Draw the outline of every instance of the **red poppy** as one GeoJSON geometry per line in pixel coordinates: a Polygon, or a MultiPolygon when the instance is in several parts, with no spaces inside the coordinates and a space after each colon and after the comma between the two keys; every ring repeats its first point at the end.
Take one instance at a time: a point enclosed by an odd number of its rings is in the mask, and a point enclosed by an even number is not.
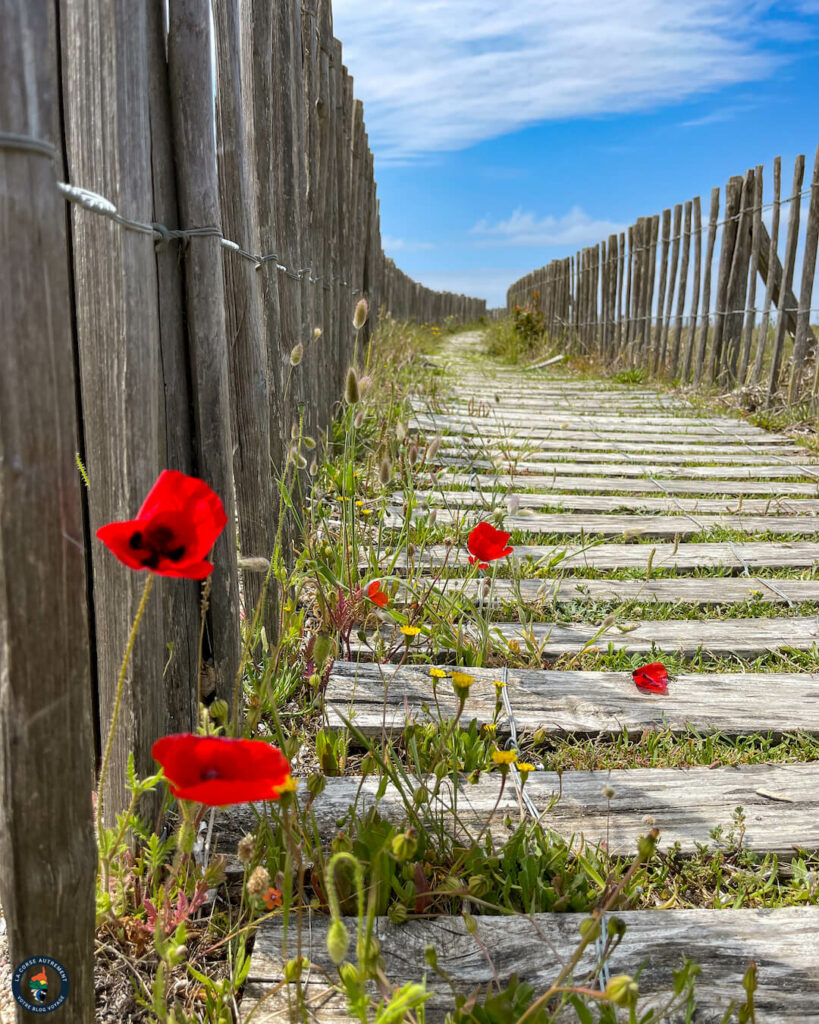
{"type": "Polygon", "coordinates": [[[470,552],[469,564],[479,563],[479,568],[488,568],[488,562],[504,557],[512,553],[513,547],[507,545],[511,534],[496,529],[489,523],[484,521],[477,524],[468,536],[468,548],[470,552]]]}
{"type": "Polygon", "coordinates": [[[108,523],[97,530],[97,535],[122,563],[136,570],[148,569],[159,575],[195,579],[203,579],[213,571],[213,565],[204,559],[228,521],[220,497],[203,481],[174,470],[163,470],[134,520],[108,523]]]}
{"type": "Polygon", "coordinates": [[[211,736],[199,736],[188,733],[163,736],[152,745],[152,756],[161,764],[175,797],[214,806],[219,806],[263,800],[277,800],[290,781],[290,764],[279,749],[264,741],[211,736]]]}
{"type": "Polygon", "coordinates": [[[368,598],[376,605],[381,608],[386,607],[389,600],[388,595],[381,590],[380,580],[375,580],[368,585],[366,593],[368,598]]]}
{"type": "Polygon", "coordinates": [[[632,674],[634,681],[638,688],[658,693],[667,693],[668,672],[663,663],[653,662],[642,666],[634,670],[632,674]]]}

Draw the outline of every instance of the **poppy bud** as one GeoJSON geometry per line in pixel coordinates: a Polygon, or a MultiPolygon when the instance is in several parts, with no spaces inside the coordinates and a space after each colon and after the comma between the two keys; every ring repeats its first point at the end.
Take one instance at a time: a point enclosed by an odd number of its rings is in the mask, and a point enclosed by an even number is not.
{"type": "Polygon", "coordinates": [[[471,875],[468,880],[468,886],[469,895],[476,899],[480,899],[487,895],[491,888],[491,881],[486,876],[480,875],[471,875]]]}
{"type": "Polygon", "coordinates": [[[611,800],[616,795],[616,791],[614,789],[610,784],[607,784],[603,787],[602,792],[603,796],[608,800],[611,800]]]}
{"type": "Polygon", "coordinates": [[[622,919],[615,917],[610,917],[607,922],[607,933],[610,938],[621,937],[627,932],[627,927],[625,923],[622,919]]]}
{"type": "Polygon", "coordinates": [[[605,987],[605,995],[608,1000],[618,1006],[627,1007],[635,1006],[639,993],[638,985],[630,975],[618,975],[611,978],[605,987]]]}
{"type": "Polygon", "coordinates": [[[320,633],[316,635],[313,646],[312,657],[315,665],[320,668],[324,665],[331,652],[333,647],[333,643],[329,634],[324,633],[320,633]]]}
{"type": "Polygon", "coordinates": [[[360,398],[360,393],[357,373],[353,367],[349,367],[347,374],[345,388],[345,399],[348,405],[353,405],[359,402],[360,398]]]}
{"type": "Polygon", "coordinates": [[[408,828],[407,830],[394,836],[391,842],[391,849],[393,854],[399,862],[403,862],[412,859],[416,852],[418,843],[416,830],[412,828],[408,828]]]}
{"type": "Polygon", "coordinates": [[[382,486],[387,486],[390,481],[392,473],[392,467],[389,459],[386,455],[381,461],[379,467],[379,480],[382,486]]]}
{"type": "Polygon", "coordinates": [[[297,982],[300,978],[302,974],[309,966],[309,961],[307,957],[301,957],[288,960],[284,968],[284,976],[286,981],[290,984],[297,982]]]}
{"type": "Polygon", "coordinates": [[[315,439],[305,434],[302,438],[302,442],[305,448],[309,450],[312,450],[316,448],[316,443],[315,439]]]}
{"type": "Polygon", "coordinates": [[[356,330],[360,330],[366,322],[368,317],[368,304],[366,299],[362,298],[358,302],[355,308],[353,320],[353,325],[356,330]]]}
{"type": "Polygon", "coordinates": [[[388,909],[388,917],[393,924],[398,925],[405,923],[408,918],[409,914],[407,907],[402,903],[392,903],[388,909]]]}
{"type": "Polygon", "coordinates": [[[290,365],[294,367],[298,366],[303,359],[304,349],[302,344],[300,342],[292,348],[290,355],[290,365]]]}
{"type": "Polygon", "coordinates": [[[307,459],[300,455],[296,455],[296,464],[299,470],[303,470],[307,468],[307,459]]]}
{"type": "Polygon", "coordinates": [[[227,723],[229,708],[227,701],[223,699],[217,699],[212,702],[209,707],[209,712],[211,719],[219,724],[224,725],[227,723]]]}
{"type": "Polygon", "coordinates": [[[434,970],[437,966],[437,951],[433,945],[429,944],[425,948],[424,954],[427,965],[434,970]]]}
{"type": "Polygon", "coordinates": [[[308,682],[312,689],[317,689],[321,686],[322,678],[318,673],[314,673],[309,676],[308,682]]]}
{"type": "Polygon", "coordinates": [[[594,918],[590,917],[582,920],[579,926],[580,935],[584,939],[591,941],[596,940],[600,933],[601,928],[600,921],[594,918]]]}
{"type": "Polygon", "coordinates": [[[331,959],[336,966],[340,965],[344,960],[349,944],[349,932],[342,920],[337,918],[330,924],[327,935],[327,949],[331,959]]]}
{"type": "Polygon", "coordinates": [[[354,964],[349,962],[342,964],[339,968],[339,974],[343,983],[347,986],[355,986],[359,984],[360,979],[358,969],[354,964]]]}

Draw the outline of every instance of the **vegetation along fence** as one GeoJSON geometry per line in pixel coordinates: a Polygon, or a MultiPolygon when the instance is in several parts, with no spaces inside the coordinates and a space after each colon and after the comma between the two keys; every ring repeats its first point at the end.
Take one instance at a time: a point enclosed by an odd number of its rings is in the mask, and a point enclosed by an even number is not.
{"type": "MultiPolygon", "coordinates": [[[[358,337],[366,343],[380,309],[400,318],[472,320],[484,312],[483,301],[429,290],[404,275],[381,251],[377,192],[362,110],[333,32],[330,0],[212,0],[191,0],[141,4],[99,0],[0,0],[0,229],[3,344],[0,353],[0,624],[0,832],[1,892],[15,962],[58,946],[72,983],[70,1020],[94,1019],[90,953],[93,927],[92,882],[95,865],[91,796],[101,722],[109,722],[122,652],[140,601],[142,582],[91,539],[101,523],[133,517],[163,467],[176,468],[207,480],[237,522],[241,553],[269,557],[276,533],[276,474],[284,464],[294,422],[311,434],[326,426],[354,351],[353,308],[362,295],[369,299],[371,318],[358,337]],[[88,470],[87,488],[80,479],[75,452],[88,470]]],[[[197,685],[230,701],[239,658],[239,585],[235,536],[225,530],[214,552],[201,674],[198,659],[201,593],[194,581],[158,581],[134,646],[104,798],[107,823],[128,803],[123,779],[129,752],[140,776],[152,772],[151,744],[159,735],[195,725],[197,685]]],[[[243,581],[251,604],[259,594],[259,576],[243,581]]]]}
{"type": "Polygon", "coordinates": [[[771,198],[765,202],[762,165],[730,178],[724,190],[713,188],[705,224],[700,196],[653,216],[642,217],[625,231],[536,270],[512,284],[507,293],[507,309],[526,306],[540,310],[548,334],[579,351],[622,366],[635,367],[685,382],[714,384],[726,390],[741,387],[754,388],[761,403],[769,406],[775,398],[793,403],[810,397],[814,405],[819,387],[816,335],[810,324],[819,226],[819,149],[809,186],[804,188],[805,156],[796,156],[791,190],[782,197],[781,158],[774,160],[771,198]],[[783,251],[779,233],[788,219],[783,251]]]}

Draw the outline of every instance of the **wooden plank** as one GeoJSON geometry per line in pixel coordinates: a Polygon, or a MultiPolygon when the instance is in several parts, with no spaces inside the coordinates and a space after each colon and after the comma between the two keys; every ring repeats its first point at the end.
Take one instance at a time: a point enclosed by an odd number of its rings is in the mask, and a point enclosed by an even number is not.
{"type": "MultiPolygon", "coordinates": [[[[106,522],[133,519],[160,472],[160,397],[157,269],[152,232],[131,231],[74,203],[71,236],[76,334],[79,358],[84,454],[91,485],[87,493],[90,538],[106,522]]],[[[66,4],[60,26],[68,180],[107,197],[124,216],[143,222],[150,221],[153,207],[149,90],[150,74],[146,5],[111,5],[100,0],[82,5],[66,4]]],[[[103,793],[106,825],[112,826],[131,800],[124,783],[128,754],[134,751],[136,772],[141,778],[156,770],[150,746],[167,728],[163,666],[167,658],[161,593],[177,581],[164,580],[146,608],[128,667],[120,715],[103,793]]],[[[95,539],[91,544],[97,677],[99,681],[99,717],[103,739],[108,735],[121,659],[144,588],[144,576],[127,570],[95,539]]]]}
{"type": "MultiPolygon", "coordinates": [[[[530,515],[504,515],[503,522],[504,530],[538,534],[559,534],[567,536],[587,535],[612,537],[626,535],[632,538],[653,538],[672,539],[676,536],[683,537],[720,527],[752,533],[798,534],[807,535],[819,533],[819,516],[720,516],[693,514],[640,516],[635,514],[617,515],[566,513],[535,513],[530,515]]],[[[459,513],[441,509],[437,516],[437,523],[454,524],[470,530],[485,514],[478,512],[459,513]]],[[[405,518],[395,511],[384,516],[382,521],[385,527],[402,527],[405,518]]]]}
{"type": "MultiPolygon", "coordinates": [[[[759,981],[754,1000],[759,1019],[768,1024],[806,1024],[819,1002],[819,955],[814,944],[804,940],[819,927],[819,911],[812,906],[769,910],[665,910],[618,912],[628,931],[608,963],[612,974],[640,974],[641,1010],[667,1002],[674,990],[672,973],[687,957],[702,965],[697,987],[697,1020],[720,1021],[731,1004],[745,1005],[742,978],[751,960],[757,964],[759,981]]],[[[476,935],[471,935],[463,918],[438,917],[395,926],[386,918],[375,918],[374,933],[380,943],[385,975],[396,988],[426,976],[427,989],[434,993],[424,1007],[428,1024],[440,1024],[453,1005],[452,990],[434,972],[424,970],[426,947],[436,948],[438,965],[465,996],[516,974],[540,993],[547,990],[577,947],[581,914],[539,914],[532,917],[476,917],[476,935]]],[[[283,981],[284,933],[280,919],[265,922],[258,932],[241,1009],[243,1021],[252,1013],[255,1024],[287,1023],[295,996],[285,987],[274,995],[272,989],[283,981]]],[[[346,1024],[353,1019],[347,1012],[345,999],[321,976],[336,977],[326,949],[328,918],[311,912],[301,928],[304,945],[300,952],[319,967],[304,986],[311,1017],[318,1024],[346,1024]]],[[[581,984],[597,967],[592,943],[573,977],[581,984]]],[[[350,935],[356,935],[356,920],[345,921],[350,935]]]]}
{"type": "Polygon", "coordinates": [[[586,453],[598,453],[640,455],[651,458],[653,453],[662,453],[683,461],[688,456],[712,456],[741,458],[763,456],[778,458],[783,456],[818,457],[812,449],[788,443],[783,437],[780,444],[770,443],[747,445],[729,439],[720,444],[719,436],[699,441],[687,438],[675,443],[644,441],[623,441],[616,437],[601,440],[596,436],[580,438],[568,444],[562,436],[535,437],[517,433],[513,435],[497,430],[493,432],[481,432],[474,430],[459,433],[443,431],[440,435],[443,445],[451,445],[455,442],[464,447],[485,447],[489,449],[512,450],[520,448],[536,448],[540,451],[567,453],[576,458],[586,453]]]}
{"type": "Polygon", "coordinates": [[[702,226],[701,203],[700,197],[696,196],[693,200],[694,272],[688,327],[681,376],[682,380],[686,382],[690,379],[694,354],[701,275],[702,257],[702,226]]]}
{"type": "MultiPolygon", "coordinates": [[[[819,621],[815,615],[807,617],[693,620],[689,619],[648,621],[623,618],[606,629],[583,623],[562,623],[540,622],[524,627],[519,623],[493,623],[491,629],[495,634],[520,644],[531,643],[537,647],[542,657],[555,658],[592,649],[621,651],[627,654],[640,654],[653,661],[659,651],[675,652],[687,657],[701,652],[713,657],[752,657],[786,648],[811,651],[819,644],[819,621]]],[[[460,628],[462,636],[478,638],[478,628],[468,624],[460,628]]],[[[389,625],[382,629],[382,636],[390,643],[397,632],[389,625]]],[[[372,648],[370,644],[364,642],[351,648],[362,653],[372,648]]],[[[414,642],[415,648],[424,649],[424,639],[422,634],[414,642]]]]}
{"type": "MultiPolygon", "coordinates": [[[[540,454],[550,461],[600,462],[601,458],[600,449],[583,451],[574,446],[542,446],[536,441],[496,439],[483,438],[468,443],[463,439],[457,439],[455,444],[452,437],[446,437],[438,453],[451,456],[457,453],[468,458],[470,452],[483,453],[491,458],[514,459],[516,451],[523,446],[522,455],[527,462],[536,462],[540,454]]],[[[748,453],[748,449],[738,445],[729,450],[724,449],[718,453],[692,451],[690,445],[688,450],[670,452],[637,452],[633,450],[626,452],[606,450],[605,461],[609,464],[623,463],[636,464],[647,463],[683,466],[698,463],[713,465],[743,463],[747,466],[766,465],[772,462],[771,453],[780,458],[780,452],[775,447],[773,452],[748,453]]],[[[788,463],[795,465],[806,465],[817,461],[817,457],[804,448],[794,450],[793,446],[786,449],[788,463]]]]}
{"type": "Polygon", "coordinates": [[[701,324],[694,373],[694,385],[698,384],[702,378],[705,362],[710,320],[711,284],[713,258],[717,229],[720,195],[720,188],[715,186],[712,190],[709,217],[709,226],[704,267],[704,277],[701,314],[701,324]]]}
{"type": "Polygon", "coordinates": [[[684,305],[687,292],[687,281],[690,250],[692,206],[692,201],[687,201],[684,206],[684,221],[682,250],[680,264],[679,282],[674,330],[674,335],[670,361],[669,374],[672,379],[677,376],[682,338],[684,305]]]}
{"type": "MultiPolygon", "coordinates": [[[[535,807],[547,811],[544,826],[568,839],[582,836],[593,845],[607,840],[612,855],[633,855],[639,838],[647,831],[646,815],[650,816],[660,831],[659,849],[666,850],[678,841],[682,852],[693,853],[698,844],[709,844],[713,828],[729,826],[736,808],[742,806],[747,817],[743,849],[774,853],[787,860],[797,847],[810,850],[819,847],[819,764],[780,763],[722,767],[623,769],[594,771],[532,772],[526,785],[535,807]],[[609,803],[602,791],[608,783],[616,792],[609,803]]],[[[311,805],[321,836],[336,836],[341,823],[354,807],[359,815],[377,804],[379,813],[389,821],[403,822],[406,811],[401,794],[390,784],[381,800],[376,800],[379,780],[376,776],[348,777],[327,778],[325,789],[311,805]]],[[[457,797],[458,817],[463,830],[475,835],[492,815],[492,837],[499,845],[521,823],[520,809],[514,785],[502,788],[499,773],[490,771],[474,783],[460,781],[457,797]]],[[[449,784],[425,804],[436,818],[451,812],[452,794],[449,784]]],[[[249,832],[257,821],[252,808],[243,805],[230,811],[231,829],[247,824],[249,832]]],[[[434,776],[427,784],[430,791],[436,783],[434,776]]]]}
{"type": "MultiPolygon", "coordinates": [[[[219,238],[212,235],[189,237],[184,252],[187,321],[196,451],[197,475],[207,482],[221,498],[229,523],[234,522],[234,485],[222,250],[219,238]]],[[[198,0],[173,0],[169,8],[168,53],[180,219],[185,226],[220,225],[221,212],[219,203],[213,103],[213,85],[209,8],[198,0]]],[[[231,703],[239,658],[239,602],[235,536],[229,528],[223,531],[214,544],[208,616],[209,649],[206,654],[214,669],[217,695],[231,703]]]]}
{"type": "MultiPolygon", "coordinates": [[[[3,976],[5,1010],[14,1018],[10,970],[32,955],[54,955],[70,974],[71,993],[57,1015],[64,1024],[83,1024],[94,1019],[94,959],[96,851],[91,800],[94,764],[94,734],[82,487],[74,462],[79,433],[66,210],[56,182],[62,179],[60,57],[57,19],[51,5],[5,0],[0,5],[0,129],[31,140],[29,148],[8,138],[0,142],[0,251],[6,254],[0,279],[3,341],[0,350],[0,752],[0,892],[8,934],[3,976]],[[47,878],[48,910],[43,905],[43,884],[47,878]]],[[[22,1021],[27,1012],[18,1007],[15,1020],[22,1021]]]]}
{"type": "MultiPolygon", "coordinates": [[[[819,735],[819,674],[789,673],[682,673],[670,680],[668,692],[659,699],[637,689],[629,672],[551,671],[510,670],[507,677],[507,692],[518,730],[530,733],[542,730],[552,737],[576,734],[615,735],[625,730],[638,734],[647,729],[669,729],[680,734],[692,728],[737,736],[769,731],[778,734],[797,730],[819,735]]],[[[438,680],[436,705],[428,666],[381,666],[365,663],[335,662],[326,690],[326,708],[330,725],[337,728],[349,720],[366,736],[381,736],[382,730],[401,731],[408,720],[422,724],[456,716],[459,704],[448,679],[438,680]]],[[[499,733],[509,732],[505,714],[497,711],[499,668],[468,669],[464,669],[473,679],[462,711],[463,722],[496,723],[499,733]]],[[[438,665],[442,671],[452,671],[452,666],[438,665]]]]}
{"type": "MultiPolygon", "coordinates": [[[[792,190],[790,201],[791,204],[785,248],[782,280],[780,291],[779,309],[781,314],[792,288],[799,232],[802,181],[804,176],[805,157],[800,153],[795,160],[792,190]],[[782,295],[786,297],[784,303],[782,295]]],[[[778,388],[780,370],[784,352],[784,345],[787,320],[785,316],[778,315],[768,383],[768,403],[770,404],[778,388]]]]}
{"type": "MultiPolygon", "coordinates": [[[[617,511],[635,513],[644,511],[673,513],[684,511],[727,515],[740,524],[745,515],[819,515],[819,499],[775,497],[755,499],[749,498],[727,500],[723,499],[654,497],[642,495],[620,496],[563,494],[542,494],[513,491],[503,494],[489,492],[484,495],[476,491],[420,491],[415,492],[416,500],[436,505],[445,504],[459,506],[479,505],[489,511],[488,502],[494,507],[507,508],[506,504],[497,504],[502,501],[509,501],[512,495],[521,508],[546,509],[555,512],[573,511],[592,512],[612,512],[617,511]]],[[[400,503],[404,496],[395,494],[392,500],[400,503]]]]}
{"type": "Polygon", "coordinates": [[[742,351],[739,373],[739,384],[744,384],[747,378],[756,316],[756,294],[761,238],[763,195],[763,165],[757,165],[754,180],[755,184],[753,213],[751,229],[751,261],[749,271],[748,291],[746,303],[746,313],[742,351]]]}
{"type": "Polygon", "coordinates": [[[743,315],[746,304],[748,274],[751,256],[751,228],[753,213],[755,187],[753,170],[748,168],[743,181],[735,245],[732,257],[727,294],[727,313],[725,317],[723,370],[725,386],[732,384],[737,380],[743,324],[743,315]]]}
{"type": "Polygon", "coordinates": [[[736,236],[742,187],[742,176],[731,176],[725,187],[725,215],[723,220],[714,313],[714,323],[709,362],[709,382],[713,383],[719,381],[723,363],[723,339],[728,301],[729,280],[736,236]]]}
{"type": "MultiPolygon", "coordinates": [[[[718,566],[742,570],[745,564],[752,568],[767,567],[812,567],[819,559],[819,543],[800,541],[747,543],[616,544],[594,544],[583,548],[577,545],[516,545],[510,561],[526,558],[546,562],[554,561],[554,566],[563,569],[582,567],[609,568],[645,568],[651,555],[653,568],[685,570],[718,566]]],[[[432,545],[415,559],[415,564],[441,564],[446,556],[446,565],[452,568],[466,566],[468,556],[460,549],[447,550],[443,545],[432,545]]],[[[397,556],[396,567],[403,567],[407,562],[402,552],[397,556]]]]}
{"type": "Polygon", "coordinates": [[[525,428],[528,435],[536,436],[541,433],[556,434],[560,437],[589,436],[590,432],[632,439],[644,438],[648,427],[661,427],[665,442],[688,442],[690,438],[710,440],[717,437],[726,437],[726,443],[735,443],[739,439],[750,444],[771,442],[777,435],[735,420],[717,422],[702,420],[683,424],[677,419],[668,419],[652,422],[641,420],[590,420],[575,416],[545,418],[539,415],[533,425],[533,415],[523,415],[518,418],[495,415],[491,418],[469,417],[450,414],[438,414],[434,416],[414,415],[412,423],[432,430],[441,426],[462,427],[472,426],[482,431],[493,427],[504,428],[510,433],[525,428]]]}
{"type": "MultiPolygon", "coordinates": [[[[479,486],[490,490],[494,486],[506,489],[511,486],[555,492],[574,490],[582,492],[619,492],[656,494],[659,488],[650,480],[643,479],[576,477],[549,475],[512,475],[500,474],[492,475],[441,472],[437,478],[439,484],[479,486]]],[[[779,496],[792,495],[817,496],[818,489],[816,483],[805,483],[789,481],[769,481],[705,480],[663,479],[662,491],[669,494],[775,495],[779,496]]]]}
{"type": "Polygon", "coordinates": [[[794,404],[800,395],[802,388],[801,376],[808,349],[808,335],[816,264],[817,246],[819,239],[819,148],[817,148],[811,182],[808,215],[802,259],[802,271],[793,356],[793,366],[788,398],[789,404],[794,404]]]}
{"type": "Polygon", "coordinates": [[[757,384],[760,380],[765,352],[767,347],[771,305],[775,295],[777,303],[781,282],[781,265],[778,260],[777,251],[781,210],[781,157],[777,156],[774,160],[773,171],[773,193],[771,231],[769,238],[763,221],[760,225],[760,244],[759,265],[760,273],[766,285],[762,316],[759,328],[754,366],[751,384],[757,384]],[[773,268],[779,269],[779,277],[773,272],[773,268]]]}
{"type": "MultiPolygon", "coordinates": [[[[541,475],[553,474],[558,476],[569,475],[644,477],[650,474],[658,478],[700,480],[719,478],[727,480],[771,480],[797,478],[816,478],[816,471],[810,472],[810,467],[801,465],[775,464],[747,466],[724,465],[712,466],[680,466],[676,468],[665,464],[649,463],[637,465],[631,464],[586,463],[578,462],[554,462],[527,460],[512,460],[516,472],[525,480],[526,474],[541,475]]],[[[481,459],[467,459],[439,454],[437,459],[443,466],[457,466],[463,469],[496,469],[501,472],[509,471],[510,459],[500,455],[495,460],[481,459]]]]}

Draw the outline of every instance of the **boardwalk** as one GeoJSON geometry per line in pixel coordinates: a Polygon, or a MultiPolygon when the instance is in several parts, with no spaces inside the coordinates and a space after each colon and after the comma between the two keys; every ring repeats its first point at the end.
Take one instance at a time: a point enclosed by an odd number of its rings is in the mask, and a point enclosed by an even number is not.
{"type": "MultiPolygon", "coordinates": [[[[435,509],[438,522],[466,528],[501,514],[505,529],[514,531],[515,552],[488,596],[478,580],[465,591],[466,600],[494,602],[496,635],[539,651],[540,669],[475,668],[462,720],[496,721],[499,677],[505,685],[505,711],[497,726],[499,743],[521,734],[610,736],[660,729],[740,736],[761,731],[819,733],[818,582],[812,574],[819,557],[819,460],[782,436],[726,416],[708,416],[652,389],[522,370],[470,370],[481,337],[465,333],[452,339],[441,359],[450,374],[451,396],[436,407],[419,398],[411,428],[426,436],[442,433],[435,485],[418,488],[420,517],[435,509]],[[677,661],[681,667],[663,696],[638,691],[628,671],[590,670],[582,662],[597,651],[677,661]]],[[[528,806],[492,772],[458,793],[458,826],[474,836],[494,808],[505,824],[491,832],[496,845],[534,808],[548,829],[629,856],[651,823],[660,829],[660,849],[691,855],[743,807],[745,850],[776,854],[786,866],[796,850],[819,848],[819,766],[811,762],[710,767],[536,772],[527,781],[528,806]]],[[[815,1021],[819,1002],[819,952],[805,937],[819,930],[819,908],[807,906],[771,910],[649,909],[623,913],[629,932],[609,964],[611,974],[634,973],[644,964],[640,992],[666,998],[683,955],[703,964],[697,1020],[715,1022],[742,993],[741,978],[751,959],[758,965],[757,1019],[766,1023],[815,1021]]],[[[437,945],[440,965],[464,992],[515,972],[535,986],[547,984],[576,943],[579,914],[539,914],[532,917],[481,917],[474,937],[461,917],[411,921],[399,927],[380,917],[375,926],[390,981],[397,985],[421,977],[427,943],[437,945]]],[[[408,720],[431,723],[429,666],[371,664],[372,634],[358,642],[358,661],[335,663],[326,697],[330,726],[352,721],[364,736],[396,735],[408,720]]],[[[351,803],[377,807],[384,818],[400,821],[405,809],[395,788],[350,776],[330,779],[313,806],[319,831],[329,842],[351,803]]],[[[270,921],[257,937],[243,1005],[247,1011],[283,978],[281,927],[270,921]]],[[[441,572],[464,575],[465,558],[439,544],[397,558],[394,571],[422,582],[441,572]]],[[[345,1001],[316,973],[307,986],[310,1020],[347,1021],[345,1001]]],[[[314,963],[331,967],[326,948],[327,917],[311,916],[303,950],[314,963]]],[[[428,1021],[441,1021],[453,998],[440,978],[428,971],[428,1021]]],[[[268,997],[251,1019],[258,1023],[288,1019],[287,1003],[268,997]]],[[[457,701],[451,690],[440,695],[437,714],[456,716],[457,701]]],[[[252,828],[255,819],[247,810],[235,811],[230,829],[252,828]]],[[[384,524],[397,531],[404,519],[397,501],[384,524]]],[[[451,812],[445,800],[432,796],[444,818],[451,812]]]]}

